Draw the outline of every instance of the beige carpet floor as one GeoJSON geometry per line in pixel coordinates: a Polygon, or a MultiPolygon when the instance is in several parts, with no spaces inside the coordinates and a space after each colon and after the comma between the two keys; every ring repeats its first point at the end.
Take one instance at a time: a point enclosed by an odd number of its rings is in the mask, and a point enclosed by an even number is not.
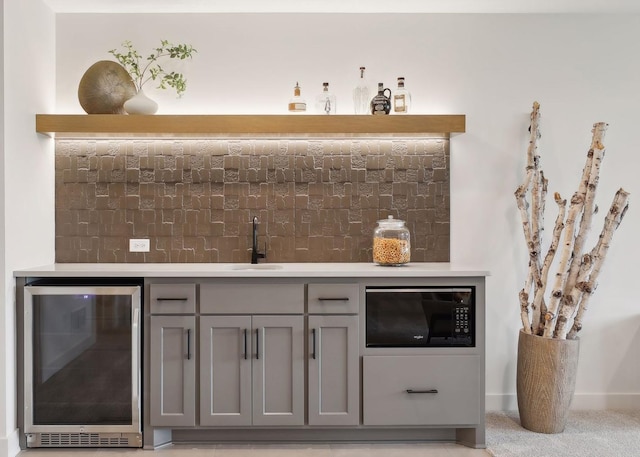
{"type": "Polygon", "coordinates": [[[492,456],[500,457],[640,457],[640,411],[571,411],[564,433],[556,434],[542,434],[529,431],[521,427],[517,411],[503,412],[490,412],[486,414],[486,431],[487,449],[492,456]]]}

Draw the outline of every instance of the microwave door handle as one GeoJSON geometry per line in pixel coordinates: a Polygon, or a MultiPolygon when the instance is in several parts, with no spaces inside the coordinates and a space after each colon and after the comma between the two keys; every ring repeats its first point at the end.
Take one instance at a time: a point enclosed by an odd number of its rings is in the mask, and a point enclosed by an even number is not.
{"type": "Polygon", "coordinates": [[[407,394],[437,394],[439,390],[435,389],[406,389],[407,394]]]}

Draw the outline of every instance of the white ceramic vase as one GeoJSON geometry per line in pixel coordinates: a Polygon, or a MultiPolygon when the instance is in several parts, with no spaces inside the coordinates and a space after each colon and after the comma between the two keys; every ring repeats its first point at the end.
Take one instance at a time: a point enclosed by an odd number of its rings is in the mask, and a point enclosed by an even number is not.
{"type": "Polygon", "coordinates": [[[147,96],[141,88],[135,95],[124,103],[123,107],[126,112],[131,115],[151,115],[156,113],[158,109],[158,104],[147,96]]]}

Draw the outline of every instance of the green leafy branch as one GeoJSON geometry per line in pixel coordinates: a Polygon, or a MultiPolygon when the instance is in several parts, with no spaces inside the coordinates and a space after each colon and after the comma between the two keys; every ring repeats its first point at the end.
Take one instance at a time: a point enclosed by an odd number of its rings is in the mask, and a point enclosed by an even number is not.
{"type": "Polygon", "coordinates": [[[157,62],[163,58],[178,59],[183,60],[188,58],[192,58],[193,53],[198,52],[191,45],[181,44],[175,45],[170,43],[166,40],[161,40],[161,46],[156,48],[152,54],[145,58],[137,52],[130,40],[127,40],[122,43],[123,50],[119,51],[116,48],[109,51],[128,72],[132,78],[138,92],[150,80],[159,80],[158,88],[163,89],[170,87],[175,89],[179,97],[182,96],[186,89],[186,80],[183,74],[174,71],[168,72],[157,62]]]}

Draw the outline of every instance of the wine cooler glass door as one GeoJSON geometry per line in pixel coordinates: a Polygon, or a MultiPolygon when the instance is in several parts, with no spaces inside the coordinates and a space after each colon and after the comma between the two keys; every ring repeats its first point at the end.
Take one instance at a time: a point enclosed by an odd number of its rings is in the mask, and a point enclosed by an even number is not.
{"type": "Polygon", "coordinates": [[[25,432],[105,432],[140,433],[140,323],[140,286],[111,286],[107,287],[79,286],[26,286],[25,291],[24,347],[25,351],[25,432]]]}

